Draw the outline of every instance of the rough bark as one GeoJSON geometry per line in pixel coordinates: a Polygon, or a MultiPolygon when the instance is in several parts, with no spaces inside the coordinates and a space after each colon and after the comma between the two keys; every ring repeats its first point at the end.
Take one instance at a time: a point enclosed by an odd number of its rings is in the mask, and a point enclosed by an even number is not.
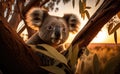
{"type": "Polygon", "coordinates": [[[46,72],[39,67],[42,65],[40,60],[42,60],[37,56],[35,55],[31,48],[27,46],[17,34],[17,33],[8,26],[9,25],[5,19],[1,16],[0,15],[0,19],[3,19],[1,20],[0,21],[0,69],[6,74],[37,74],[44,73],[46,72]]]}

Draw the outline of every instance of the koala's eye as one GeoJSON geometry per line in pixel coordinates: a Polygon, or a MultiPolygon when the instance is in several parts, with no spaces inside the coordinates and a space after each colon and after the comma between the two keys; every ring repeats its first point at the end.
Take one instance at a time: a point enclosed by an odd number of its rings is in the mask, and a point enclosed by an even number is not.
{"type": "Polygon", "coordinates": [[[71,27],[73,27],[73,28],[77,26],[73,23],[71,23],[71,27]]]}
{"type": "Polygon", "coordinates": [[[53,30],[53,27],[52,26],[48,26],[47,29],[49,30],[53,30]]]}
{"type": "Polygon", "coordinates": [[[71,19],[71,22],[76,22],[76,19],[71,19]]]}
{"type": "Polygon", "coordinates": [[[37,11],[36,10],[33,14],[34,17],[38,17],[39,16],[39,12],[37,11]]]}
{"type": "Polygon", "coordinates": [[[67,31],[65,30],[67,29],[63,28],[63,32],[67,31]]]}

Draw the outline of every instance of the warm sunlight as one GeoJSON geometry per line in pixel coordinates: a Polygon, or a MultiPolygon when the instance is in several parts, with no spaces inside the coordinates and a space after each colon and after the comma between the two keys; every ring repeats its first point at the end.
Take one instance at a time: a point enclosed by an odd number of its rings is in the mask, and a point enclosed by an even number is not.
{"type": "MultiPolygon", "coordinates": [[[[110,36],[108,34],[106,28],[103,28],[97,35],[91,42],[92,43],[109,43],[108,37],[110,36]]],[[[74,34],[70,34],[69,39],[67,41],[68,43],[72,41],[75,36],[74,34]]],[[[112,38],[113,38],[113,37],[112,36],[112,38]]],[[[109,39],[110,39],[110,38],[109,37],[109,39]]],[[[112,42],[113,42],[113,41],[112,40],[112,42]]]]}
{"type": "Polygon", "coordinates": [[[100,31],[95,38],[94,38],[92,42],[97,43],[105,42],[105,41],[107,37],[107,32],[103,31],[100,31]]]}

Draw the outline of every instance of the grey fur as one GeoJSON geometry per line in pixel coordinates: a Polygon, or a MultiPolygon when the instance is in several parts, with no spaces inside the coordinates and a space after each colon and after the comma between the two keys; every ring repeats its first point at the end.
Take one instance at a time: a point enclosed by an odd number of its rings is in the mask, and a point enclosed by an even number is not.
{"type": "Polygon", "coordinates": [[[53,16],[48,14],[46,11],[42,10],[39,8],[34,8],[29,11],[28,12],[26,16],[26,21],[29,27],[33,28],[31,29],[37,28],[38,32],[33,35],[26,43],[29,44],[40,44],[45,43],[50,45],[56,48],[57,48],[67,40],[70,32],[77,32],[80,25],[80,23],[77,17],[73,14],[66,14],[62,17],[53,16]]]}

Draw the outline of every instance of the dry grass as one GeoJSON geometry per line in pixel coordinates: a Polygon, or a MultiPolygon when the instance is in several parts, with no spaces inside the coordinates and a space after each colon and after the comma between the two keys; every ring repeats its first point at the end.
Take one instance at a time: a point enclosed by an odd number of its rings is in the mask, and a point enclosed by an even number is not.
{"type": "Polygon", "coordinates": [[[119,68],[120,64],[120,59],[119,61],[120,55],[120,44],[117,45],[113,44],[90,44],[88,47],[89,53],[90,51],[89,55],[83,54],[81,58],[79,59],[79,63],[77,64],[79,64],[77,69],[76,74],[109,74],[107,73],[112,74],[119,74],[120,72],[119,73],[120,66],[119,68]]]}

